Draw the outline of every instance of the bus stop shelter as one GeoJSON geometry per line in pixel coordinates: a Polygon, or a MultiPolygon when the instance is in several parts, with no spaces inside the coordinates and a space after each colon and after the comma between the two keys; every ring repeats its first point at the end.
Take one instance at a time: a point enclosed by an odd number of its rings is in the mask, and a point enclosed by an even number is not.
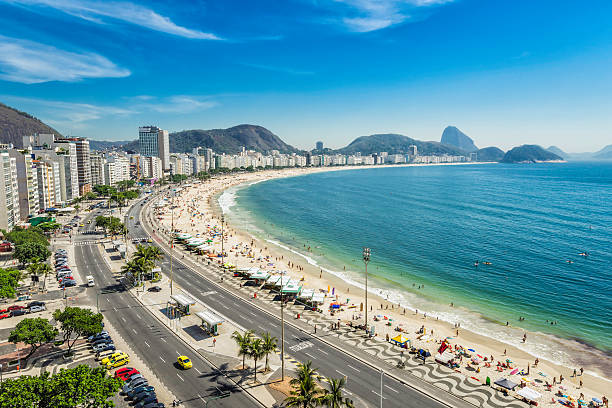
{"type": "Polygon", "coordinates": [[[170,302],[177,311],[184,315],[190,315],[190,306],[195,305],[195,300],[188,296],[183,294],[170,295],[171,300],[170,302]]]}
{"type": "Polygon", "coordinates": [[[197,312],[196,315],[200,318],[202,322],[201,327],[208,333],[214,336],[219,335],[218,331],[219,327],[225,320],[210,310],[206,310],[201,312],[197,312]]]}

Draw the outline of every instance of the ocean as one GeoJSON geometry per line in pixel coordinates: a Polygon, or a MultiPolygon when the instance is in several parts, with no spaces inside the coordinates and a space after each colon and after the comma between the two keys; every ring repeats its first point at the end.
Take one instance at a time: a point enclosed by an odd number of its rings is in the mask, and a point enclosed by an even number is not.
{"type": "Polygon", "coordinates": [[[239,186],[226,191],[218,200],[232,221],[252,234],[300,254],[305,260],[358,285],[364,282],[362,247],[371,247],[371,261],[368,266],[370,290],[412,309],[418,309],[428,314],[526,350],[539,357],[569,366],[593,367],[595,373],[611,373],[612,361],[612,163],[542,163],[538,164],[396,167],[318,173],[239,186]],[[524,330],[531,332],[528,343],[520,344],[524,330]]]}

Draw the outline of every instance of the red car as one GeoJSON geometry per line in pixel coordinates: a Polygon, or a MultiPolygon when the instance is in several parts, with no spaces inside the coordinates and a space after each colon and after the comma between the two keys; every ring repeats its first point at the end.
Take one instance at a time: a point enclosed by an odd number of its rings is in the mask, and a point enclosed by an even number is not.
{"type": "Polygon", "coordinates": [[[135,374],[139,374],[139,370],[129,367],[125,367],[120,369],[119,369],[115,372],[114,376],[115,378],[119,378],[123,381],[127,381],[131,376],[135,374]]]}
{"type": "Polygon", "coordinates": [[[2,309],[1,311],[0,309],[0,314],[3,314],[8,312],[10,310],[6,309],[2,309]]]}
{"type": "Polygon", "coordinates": [[[26,308],[23,306],[18,305],[14,305],[9,307],[8,306],[7,311],[10,311],[24,309],[26,308]]]}
{"type": "Polygon", "coordinates": [[[10,317],[11,315],[6,313],[4,314],[0,314],[0,320],[6,318],[10,317]]]}

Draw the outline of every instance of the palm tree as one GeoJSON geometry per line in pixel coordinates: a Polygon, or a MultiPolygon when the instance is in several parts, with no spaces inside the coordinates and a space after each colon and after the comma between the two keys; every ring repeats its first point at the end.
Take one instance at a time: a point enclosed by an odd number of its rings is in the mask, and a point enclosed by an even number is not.
{"type": "Polygon", "coordinates": [[[269,363],[268,365],[269,354],[275,351],[277,346],[277,337],[271,336],[269,332],[264,332],[266,333],[262,333],[262,344],[263,350],[265,354],[265,372],[269,371],[269,363]]]}
{"type": "Polygon", "coordinates": [[[262,339],[258,338],[254,338],[250,343],[249,348],[249,355],[254,361],[254,382],[256,382],[257,366],[257,361],[262,358],[266,354],[264,350],[262,339]]]}
{"type": "Polygon", "coordinates": [[[48,274],[52,272],[52,269],[50,265],[46,263],[41,263],[39,267],[38,268],[38,273],[45,276],[44,277],[43,286],[43,290],[46,289],[46,281],[48,274]]]}
{"type": "Polygon", "coordinates": [[[247,355],[249,355],[250,348],[250,344],[253,336],[253,330],[248,330],[242,335],[239,331],[235,331],[232,335],[232,339],[234,339],[239,348],[238,352],[238,356],[242,356],[243,358],[242,369],[245,370],[245,359],[247,355]]]}
{"type": "Polygon", "coordinates": [[[319,399],[320,403],[330,408],[354,408],[353,402],[348,398],[343,398],[342,391],[345,387],[346,381],[344,378],[336,379],[327,377],[327,381],[328,385],[328,389],[324,390],[324,394],[319,399]]]}
{"type": "Polygon", "coordinates": [[[291,395],[285,399],[286,406],[291,407],[313,408],[321,404],[321,390],[317,385],[314,378],[316,374],[316,370],[311,367],[312,362],[309,361],[298,366],[298,378],[291,379],[290,384],[295,388],[290,393],[291,395]]]}

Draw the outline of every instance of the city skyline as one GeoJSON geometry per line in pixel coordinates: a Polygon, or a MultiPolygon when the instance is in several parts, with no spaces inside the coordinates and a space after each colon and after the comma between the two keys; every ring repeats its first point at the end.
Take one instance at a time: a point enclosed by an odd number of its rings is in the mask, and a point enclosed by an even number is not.
{"type": "Polygon", "coordinates": [[[377,133],[398,133],[420,140],[438,140],[446,125],[455,125],[472,138],[479,147],[495,145],[505,150],[521,144],[556,145],[568,152],[596,151],[611,143],[609,111],[610,75],[608,69],[611,33],[605,18],[612,6],[600,0],[581,7],[549,1],[537,2],[520,1],[503,5],[474,0],[437,1],[359,0],[308,2],[295,0],[280,6],[269,1],[251,5],[238,1],[186,3],[177,8],[159,3],[129,2],[109,3],[67,0],[2,0],[0,8],[0,101],[41,118],[61,132],[99,140],[135,140],[134,129],[144,123],[152,123],[169,130],[226,128],[243,123],[265,126],[291,145],[308,150],[320,139],[331,148],[343,147],[357,137],[377,133]]]}

